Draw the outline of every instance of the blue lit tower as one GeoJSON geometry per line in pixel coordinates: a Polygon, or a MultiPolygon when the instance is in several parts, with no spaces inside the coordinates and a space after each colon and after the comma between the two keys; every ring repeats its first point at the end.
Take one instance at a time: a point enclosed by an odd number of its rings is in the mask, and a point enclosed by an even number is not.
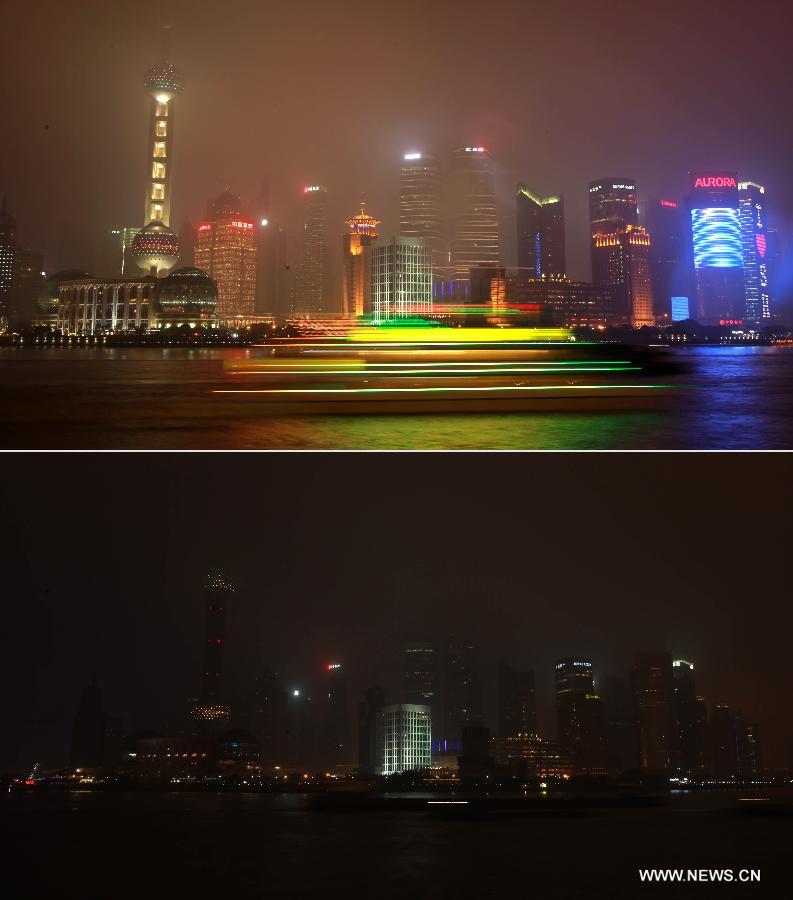
{"type": "Polygon", "coordinates": [[[751,182],[741,182],[739,186],[739,196],[743,249],[744,273],[746,300],[746,319],[755,324],[768,324],[772,314],[770,297],[769,264],[769,249],[767,211],[764,186],[751,182]]]}
{"type": "Polygon", "coordinates": [[[565,236],[564,225],[564,203],[562,197],[550,197],[544,198],[536,195],[521,183],[517,190],[517,214],[518,266],[533,278],[564,279],[566,272],[565,236]]]}
{"type": "Polygon", "coordinates": [[[688,199],[688,204],[691,220],[695,276],[696,300],[692,316],[707,324],[742,324],[746,314],[746,294],[744,280],[744,266],[743,245],[737,176],[735,172],[714,171],[691,173],[691,192],[688,199]]]}

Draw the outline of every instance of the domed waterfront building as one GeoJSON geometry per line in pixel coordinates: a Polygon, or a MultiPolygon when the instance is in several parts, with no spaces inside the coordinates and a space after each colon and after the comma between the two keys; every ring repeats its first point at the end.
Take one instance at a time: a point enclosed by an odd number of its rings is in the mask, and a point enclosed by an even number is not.
{"type": "Polygon", "coordinates": [[[157,306],[156,322],[158,328],[164,328],[184,325],[213,328],[218,326],[218,319],[216,314],[218,298],[217,285],[208,273],[194,267],[183,267],[172,272],[158,283],[156,296],[157,306]]]}
{"type": "Polygon", "coordinates": [[[159,277],[173,267],[179,257],[179,244],[177,235],[160,221],[152,221],[147,224],[133,240],[130,251],[139,268],[147,274],[159,277]]]}

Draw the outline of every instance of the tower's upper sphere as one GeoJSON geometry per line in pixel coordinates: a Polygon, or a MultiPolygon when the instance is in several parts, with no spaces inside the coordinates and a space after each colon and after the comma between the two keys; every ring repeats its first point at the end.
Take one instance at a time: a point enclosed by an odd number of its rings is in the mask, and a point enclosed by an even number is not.
{"type": "Polygon", "coordinates": [[[183,84],[174,67],[167,63],[163,63],[154,66],[146,72],[144,83],[145,91],[160,102],[168,102],[183,90],[183,84]]]}
{"type": "Polygon", "coordinates": [[[179,244],[177,235],[169,229],[161,222],[153,221],[146,225],[134,239],[131,245],[131,253],[137,264],[146,274],[164,272],[172,268],[179,256],[179,244]]]}

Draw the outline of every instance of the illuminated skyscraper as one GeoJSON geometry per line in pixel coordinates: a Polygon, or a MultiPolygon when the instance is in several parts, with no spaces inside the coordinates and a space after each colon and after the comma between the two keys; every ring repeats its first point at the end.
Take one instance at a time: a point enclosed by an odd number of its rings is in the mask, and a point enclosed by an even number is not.
{"type": "Polygon", "coordinates": [[[380,222],[367,214],[363,202],[358,215],[346,221],[349,231],[343,238],[343,288],[342,313],[347,318],[356,318],[371,312],[371,245],[373,240],[377,238],[377,226],[380,222]]]}
{"type": "Polygon", "coordinates": [[[609,323],[637,327],[654,324],[652,283],[650,273],[650,258],[651,239],[646,229],[638,224],[638,212],[635,181],[613,178],[592,182],[589,186],[589,200],[593,283],[597,286],[609,288],[612,296],[612,308],[609,317],[609,323]]]}
{"type": "Polygon", "coordinates": [[[537,735],[537,720],[534,675],[534,671],[516,672],[503,661],[498,668],[498,738],[507,738],[519,735],[537,735]]]}
{"type": "Polygon", "coordinates": [[[739,196],[743,249],[744,276],[746,299],[746,320],[759,325],[767,324],[772,315],[769,258],[767,208],[764,187],[752,182],[739,183],[739,196]]]}
{"type": "Polygon", "coordinates": [[[16,243],[16,221],[8,212],[6,206],[6,200],[4,196],[2,209],[0,213],[0,328],[8,320],[10,309],[15,267],[16,243]]]}
{"type": "Polygon", "coordinates": [[[742,324],[746,316],[746,288],[744,280],[744,253],[737,178],[736,172],[709,172],[691,174],[691,191],[688,201],[691,222],[697,297],[691,315],[706,324],[742,324]]]}
{"type": "Polygon", "coordinates": [[[441,172],[437,158],[426,153],[412,152],[404,155],[400,175],[400,236],[422,240],[432,253],[433,270],[440,275],[448,265],[449,252],[442,212],[443,198],[441,172]]]}
{"type": "Polygon", "coordinates": [[[226,603],[235,590],[233,586],[220,571],[214,570],[208,574],[203,590],[206,610],[205,632],[201,691],[199,700],[192,710],[193,719],[202,723],[225,722],[230,714],[229,707],[224,703],[223,690],[223,672],[225,629],[225,613],[226,603]]]}
{"type": "Polygon", "coordinates": [[[643,768],[654,770],[676,769],[680,763],[679,735],[675,702],[675,684],[672,661],[669,653],[637,653],[633,674],[640,733],[641,761],[643,768]]]}
{"type": "Polygon", "coordinates": [[[175,98],[184,89],[181,80],[172,66],[166,62],[149,69],[145,77],[145,89],[151,98],[150,127],[150,172],[147,187],[144,217],[144,223],[157,221],[169,228],[171,212],[171,178],[172,172],[175,98]]]}
{"type": "Polygon", "coordinates": [[[372,320],[378,323],[390,320],[431,314],[433,308],[431,252],[420,240],[393,237],[390,241],[380,240],[371,247],[372,259],[371,289],[372,293],[372,320]]]}
{"type": "Polygon", "coordinates": [[[566,271],[564,202],[562,197],[539,197],[523,185],[519,185],[517,193],[517,217],[518,263],[519,268],[531,273],[532,277],[553,279],[564,278],[566,271]]]}
{"type": "Polygon", "coordinates": [[[431,711],[428,706],[411,704],[385,705],[380,714],[379,744],[380,774],[387,775],[427,768],[431,763],[431,711]]]}
{"type": "Polygon", "coordinates": [[[256,260],[257,248],[254,222],[251,217],[242,213],[240,199],[231,192],[227,191],[208,204],[207,219],[198,226],[195,266],[210,274],[217,284],[218,292],[217,317],[231,325],[234,318],[252,316],[255,311],[256,283],[256,260]]]}
{"type": "Polygon", "coordinates": [[[303,250],[294,281],[294,313],[299,316],[308,318],[325,316],[332,312],[328,292],[327,248],[326,241],[327,217],[327,190],[318,184],[304,187],[304,229],[303,250]]]}
{"type": "Polygon", "coordinates": [[[455,150],[452,156],[452,190],[451,195],[453,222],[452,260],[452,277],[466,290],[469,282],[471,269],[477,266],[496,267],[500,264],[500,241],[492,158],[484,147],[465,147],[455,150]]]}
{"type": "Polygon", "coordinates": [[[578,771],[591,774],[602,772],[606,766],[605,721],[602,703],[599,695],[595,692],[592,661],[587,658],[573,657],[560,660],[555,664],[555,681],[557,712],[557,739],[560,746],[571,751],[578,771]]]}

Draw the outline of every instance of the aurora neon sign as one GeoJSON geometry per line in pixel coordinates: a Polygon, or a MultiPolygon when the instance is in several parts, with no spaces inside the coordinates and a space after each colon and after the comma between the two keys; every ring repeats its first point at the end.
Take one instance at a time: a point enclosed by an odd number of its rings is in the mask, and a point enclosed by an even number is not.
{"type": "Polygon", "coordinates": [[[695,179],[694,186],[695,189],[721,188],[738,188],[737,178],[733,176],[700,176],[695,179]]]}

